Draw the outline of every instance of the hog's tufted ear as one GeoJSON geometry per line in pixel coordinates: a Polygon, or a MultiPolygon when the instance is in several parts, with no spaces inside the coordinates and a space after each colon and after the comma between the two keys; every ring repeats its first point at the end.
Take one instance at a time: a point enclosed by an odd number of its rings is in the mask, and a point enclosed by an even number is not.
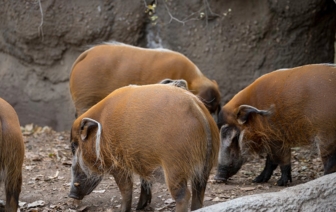
{"type": "Polygon", "coordinates": [[[273,106],[268,110],[260,110],[252,106],[248,105],[240,105],[237,114],[237,120],[239,124],[245,124],[248,120],[249,119],[251,114],[258,114],[264,116],[270,115],[272,113],[271,109],[272,111],[273,106]]]}
{"type": "Polygon", "coordinates": [[[92,119],[88,118],[83,118],[81,122],[80,130],[80,134],[81,138],[83,141],[87,139],[90,133],[92,133],[97,127],[100,128],[100,123],[92,119]]]}
{"type": "Polygon", "coordinates": [[[186,89],[187,91],[188,89],[188,85],[187,81],[183,79],[178,79],[176,80],[168,79],[169,78],[165,79],[159,82],[158,84],[165,84],[174,86],[186,89]]]}

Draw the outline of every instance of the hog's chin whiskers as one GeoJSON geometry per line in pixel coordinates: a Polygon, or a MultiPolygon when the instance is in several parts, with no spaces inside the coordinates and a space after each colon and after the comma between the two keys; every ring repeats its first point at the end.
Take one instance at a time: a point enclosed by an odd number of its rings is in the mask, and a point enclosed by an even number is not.
{"type": "Polygon", "coordinates": [[[88,187],[88,190],[87,195],[91,193],[97,186],[100,182],[102,178],[102,176],[96,175],[92,175],[88,178],[87,179],[85,183],[88,187]]]}

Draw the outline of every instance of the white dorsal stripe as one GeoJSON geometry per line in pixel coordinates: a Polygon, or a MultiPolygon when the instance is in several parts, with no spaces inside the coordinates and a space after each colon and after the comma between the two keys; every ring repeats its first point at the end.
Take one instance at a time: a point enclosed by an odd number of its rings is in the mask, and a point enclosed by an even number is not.
{"type": "Polygon", "coordinates": [[[101,132],[102,128],[100,123],[97,121],[93,119],[89,118],[83,118],[82,121],[85,120],[87,120],[95,123],[99,126],[98,127],[96,135],[96,152],[97,160],[100,159],[100,146],[101,132]]]}

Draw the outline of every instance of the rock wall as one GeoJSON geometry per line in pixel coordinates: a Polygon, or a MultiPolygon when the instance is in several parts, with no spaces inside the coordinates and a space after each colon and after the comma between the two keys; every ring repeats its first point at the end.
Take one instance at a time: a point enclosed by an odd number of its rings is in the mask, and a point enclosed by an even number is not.
{"type": "Polygon", "coordinates": [[[149,2],[129,0],[121,1],[112,1],[102,0],[98,1],[78,0],[65,1],[47,0],[25,0],[23,1],[0,1],[0,96],[12,104],[18,113],[22,125],[29,123],[51,126],[57,130],[68,130],[74,117],[74,110],[68,90],[68,80],[72,64],[80,53],[91,46],[105,41],[114,40],[134,45],[152,48],[163,47],[178,51],[189,57],[208,77],[216,80],[220,86],[224,103],[228,101],[232,96],[260,75],[278,68],[291,67],[312,63],[334,62],[334,47],[336,23],[336,6],[333,1],[311,0],[286,1],[270,0],[253,1],[235,0],[223,1],[209,0],[165,1],[159,0],[151,15],[145,12],[149,2]]]}

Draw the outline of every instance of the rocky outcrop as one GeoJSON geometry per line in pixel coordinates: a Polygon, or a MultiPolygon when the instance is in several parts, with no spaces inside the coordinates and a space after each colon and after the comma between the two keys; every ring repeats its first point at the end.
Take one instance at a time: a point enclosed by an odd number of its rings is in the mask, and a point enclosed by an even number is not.
{"type": "Polygon", "coordinates": [[[1,1],[0,9],[0,96],[13,105],[19,116],[21,124],[33,123],[51,126],[57,130],[68,130],[74,117],[74,110],[68,90],[68,80],[72,64],[78,55],[92,45],[106,41],[113,40],[145,47],[163,47],[178,51],[189,57],[208,77],[216,80],[221,88],[223,103],[227,101],[236,93],[260,75],[278,68],[291,67],[305,64],[333,62],[336,21],[336,4],[332,1],[315,0],[281,1],[276,0],[248,1],[241,0],[231,1],[190,0],[186,1],[159,1],[157,7],[150,7],[152,14],[146,13],[147,5],[151,2],[129,0],[121,1],[99,1],[77,0],[67,1],[45,0],[26,0],[24,1],[1,1]]]}
{"type": "Polygon", "coordinates": [[[258,194],[242,197],[229,201],[217,204],[197,210],[200,212],[230,212],[243,211],[249,212],[272,211],[303,211],[307,212],[314,211],[335,211],[336,205],[335,199],[336,197],[336,190],[334,189],[336,185],[336,173],[324,176],[310,182],[292,187],[284,189],[278,192],[258,194]]]}

